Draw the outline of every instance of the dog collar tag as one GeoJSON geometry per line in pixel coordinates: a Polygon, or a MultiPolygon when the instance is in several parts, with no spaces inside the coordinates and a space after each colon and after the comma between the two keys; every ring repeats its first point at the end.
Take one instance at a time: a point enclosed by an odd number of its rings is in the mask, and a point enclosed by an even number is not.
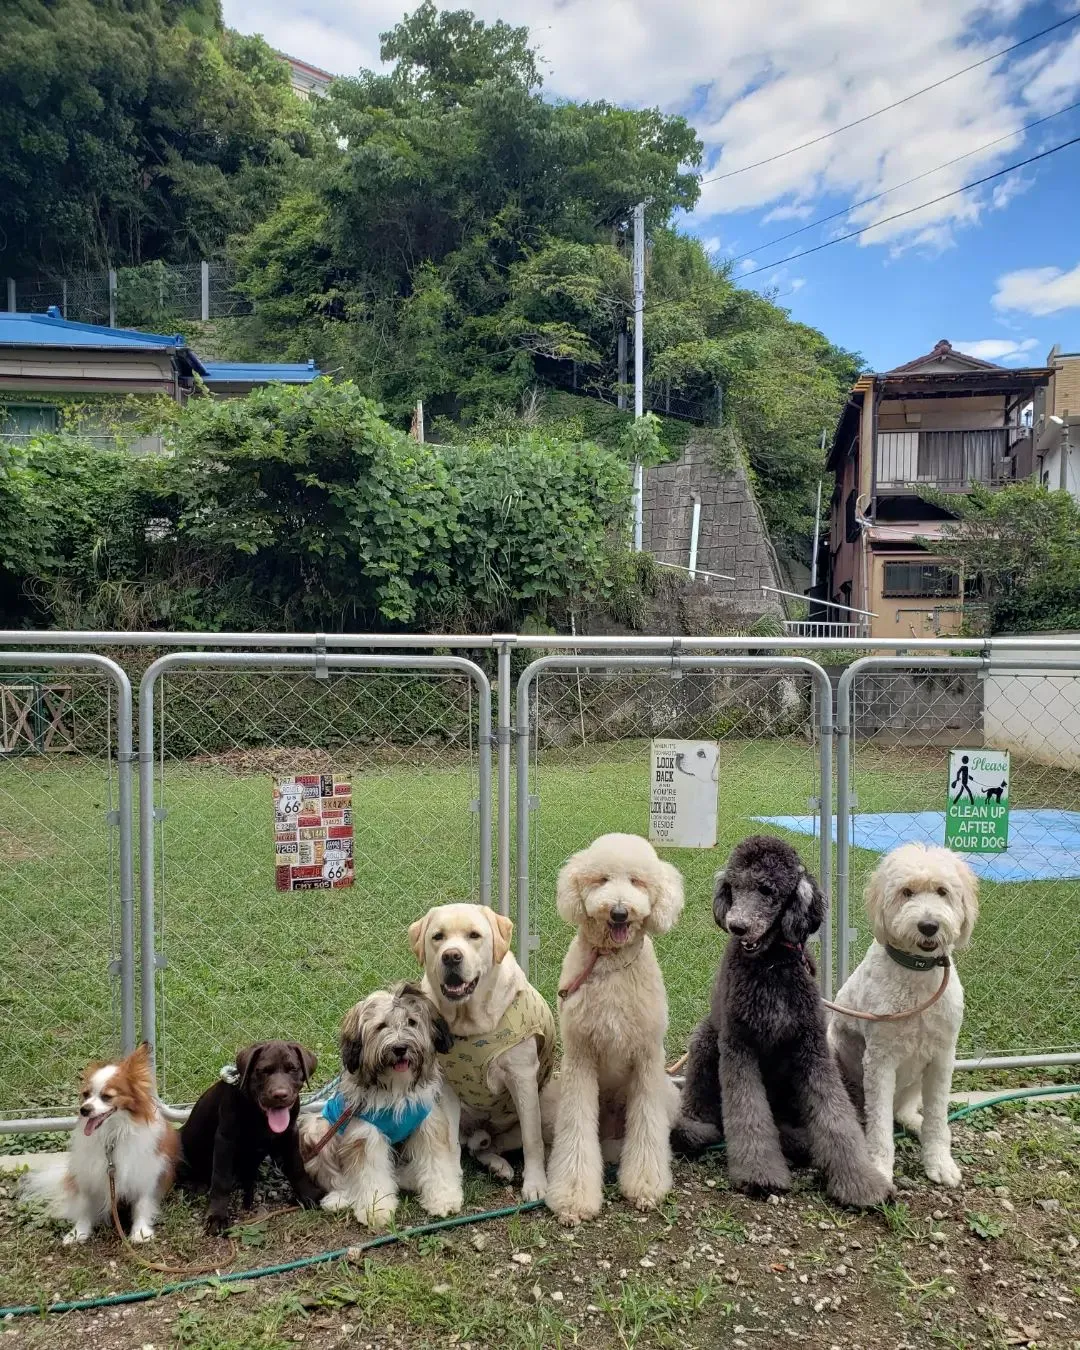
{"type": "Polygon", "coordinates": [[[890,957],[898,964],[908,969],[922,972],[931,970],[938,967],[947,967],[950,963],[948,955],[925,957],[905,952],[889,944],[885,944],[885,949],[890,957]]]}

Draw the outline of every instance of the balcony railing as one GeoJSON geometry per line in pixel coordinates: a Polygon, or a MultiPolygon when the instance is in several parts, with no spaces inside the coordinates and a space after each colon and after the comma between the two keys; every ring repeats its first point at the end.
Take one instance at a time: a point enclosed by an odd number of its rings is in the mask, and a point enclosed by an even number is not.
{"type": "Polygon", "coordinates": [[[835,640],[844,640],[868,636],[869,630],[865,620],[857,622],[845,622],[810,620],[784,620],[784,635],[803,638],[817,638],[835,640]]]}
{"type": "Polygon", "coordinates": [[[1014,479],[1013,464],[1020,450],[1030,443],[1031,430],[1021,427],[1003,427],[987,429],[974,429],[881,431],[877,436],[876,491],[895,493],[916,493],[922,485],[946,491],[969,491],[973,483],[995,486],[1014,479]]]}

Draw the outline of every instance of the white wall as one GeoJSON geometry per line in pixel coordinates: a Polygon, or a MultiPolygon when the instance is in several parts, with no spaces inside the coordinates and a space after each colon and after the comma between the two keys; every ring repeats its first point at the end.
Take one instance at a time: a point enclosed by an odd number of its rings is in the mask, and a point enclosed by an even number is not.
{"type": "MultiPolygon", "coordinates": [[[[1062,448],[1060,444],[1043,454],[1041,481],[1049,490],[1058,490],[1060,486],[1060,479],[1062,448]]],[[[1073,446],[1068,450],[1066,489],[1076,501],[1080,501],[1080,448],[1073,446]]]]}
{"type": "MultiPolygon", "coordinates": [[[[1002,657],[996,655],[984,683],[984,742],[987,747],[1010,750],[1019,756],[1057,767],[1080,770],[1080,651],[1072,658],[1061,652],[1051,658],[1059,663],[1075,658],[1076,673],[1035,669],[1012,673],[1001,670],[1002,657]]],[[[1047,660],[1047,654],[1034,647],[1013,650],[1010,655],[1022,661],[1047,660]]],[[[1058,637],[1077,637],[1077,634],[1053,634],[1058,637]]]]}

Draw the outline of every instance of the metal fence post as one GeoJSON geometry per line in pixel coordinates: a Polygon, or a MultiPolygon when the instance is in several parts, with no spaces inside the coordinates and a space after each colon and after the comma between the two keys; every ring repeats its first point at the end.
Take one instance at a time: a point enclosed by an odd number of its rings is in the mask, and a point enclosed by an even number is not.
{"type": "Polygon", "coordinates": [[[114,329],[117,325],[117,271],[113,268],[108,268],[108,326],[114,329]]]}
{"type": "Polygon", "coordinates": [[[511,686],[511,649],[514,640],[512,636],[498,636],[497,640],[497,776],[498,802],[497,867],[498,871],[497,900],[500,913],[510,917],[512,827],[511,802],[512,766],[512,734],[513,694],[511,686]]]}
{"type": "Polygon", "coordinates": [[[200,311],[201,321],[206,322],[210,319],[210,290],[209,267],[208,261],[204,260],[200,263],[201,283],[201,302],[200,311]]]}
{"type": "MultiPolygon", "coordinates": [[[[135,1048],[134,974],[135,921],[134,916],[134,872],[132,826],[132,692],[128,676],[115,661],[95,653],[37,651],[25,650],[0,652],[0,666],[91,669],[102,673],[114,687],[117,701],[116,710],[117,810],[109,816],[109,823],[117,826],[119,865],[118,890],[120,925],[119,977],[120,1045],[123,1054],[135,1048]]],[[[69,1129],[77,1122],[75,1117],[28,1118],[0,1121],[0,1133],[69,1129]]]]}
{"type": "Polygon", "coordinates": [[[16,282],[14,278],[7,277],[7,308],[9,312],[17,312],[17,297],[16,282]]]}
{"type": "Polygon", "coordinates": [[[836,988],[842,987],[849,975],[850,924],[849,919],[850,817],[850,755],[851,714],[850,697],[853,665],[841,674],[836,693],[836,748],[837,752],[836,775],[836,919],[837,936],[836,945],[836,988]]]}

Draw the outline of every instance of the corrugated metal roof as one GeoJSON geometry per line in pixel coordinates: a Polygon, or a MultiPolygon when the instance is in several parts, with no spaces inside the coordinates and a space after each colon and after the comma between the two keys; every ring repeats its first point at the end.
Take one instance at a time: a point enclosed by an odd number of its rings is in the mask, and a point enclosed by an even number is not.
{"type": "Polygon", "coordinates": [[[45,313],[0,312],[0,346],[51,347],[78,350],[174,351],[198,373],[203,374],[203,365],[188,347],[183,335],[162,335],[81,323],[65,320],[54,305],[45,313]]]}
{"type": "Polygon", "coordinates": [[[256,384],[277,382],[295,384],[310,383],[322,374],[312,359],[305,363],[241,363],[209,361],[204,363],[206,373],[204,379],[209,386],[218,383],[249,383],[256,384]]]}

